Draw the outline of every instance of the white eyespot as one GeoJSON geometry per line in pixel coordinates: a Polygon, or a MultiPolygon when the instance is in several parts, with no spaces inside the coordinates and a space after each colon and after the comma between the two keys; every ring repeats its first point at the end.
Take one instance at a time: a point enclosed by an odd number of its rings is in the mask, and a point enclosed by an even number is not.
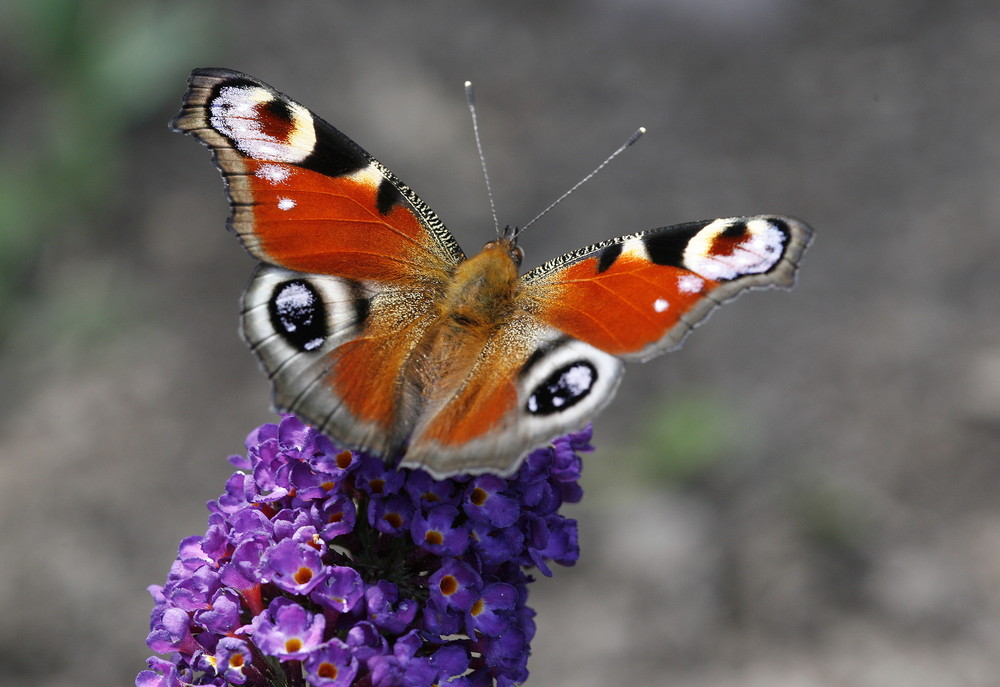
{"type": "Polygon", "coordinates": [[[558,426],[568,427],[584,421],[607,403],[616,388],[623,366],[621,360],[577,340],[565,340],[549,349],[523,373],[518,385],[521,398],[532,428],[555,427],[554,432],[558,433],[558,426]]]}
{"type": "Polygon", "coordinates": [[[276,290],[269,305],[273,322],[281,326],[279,332],[289,344],[303,351],[312,351],[323,345],[327,334],[326,309],[321,296],[314,287],[301,280],[287,282],[276,290]]]}
{"type": "Polygon", "coordinates": [[[765,273],[772,269],[782,257],[786,235],[776,226],[766,219],[757,218],[748,221],[742,226],[743,232],[738,241],[724,235],[726,231],[737,228],[741,220],[727,219],[716,220],[707,225],[691,239],[685,249],[683,259],[684,267],[708,279],[720,281],[731,280],[747,275],[765,273]]]}
{"type": "Polygon", "coordinates": [[[274,94],[262,87],[228,86],[220,89],[219,94],[210,104],[211,115],[210,123],[219,132],[229,138],[241,152],[251,158],[278,162],[301,163],[312,153],[316,143],[316,135],[311,114],[300,105],[289,101],[278,101],[274,94]],[[288,122],[280,138],[265,131],[265,124],[282,123],[283,116],[271,115],[273,120],[269,123],[261,111],[261,105],[278,102],[287,110],[288,122]]]}
{"type": "Polygon", "coordinates": [[[255,176],[276,185],[285,181],[291,176],[291,170],[288,166],[273,164],[263,164],[255,171],[255,176]]]}
{"type": "Polygon", "coordinates": [[[580,359],[563,366],[554,371],[534,389],[526,405],[528,412],[539,415],[550,415],[559,413],[583,401],[590,392],[598,377],[597,369],[588,360],[580,359]]]}
{"type": "Polygon", "coordinates": [[[286,211],[291,209],[296,206],[296,202],[292,199],[284,197],[279,197],[278,201],[277,206],[280,210],[286,211]]]}
{"type": "Polygon", "coordinates": [[[704,284],[704,280],[696,275],[692,274],[688,274],[679,276],[677,284],[679,290],[684,293],[696,293],[700,292],[704,284]]]}
{"type": "Polygon", "coordinates": [[[315,293],[301,282],[291,282],[280,290],[274,299],[274,306],[277,312],[287,315],[287,321],[282,322],[287,332],[294,332],[298,329],[297,318],[288,314],[300,313],[312,310],[316,301],[315,293]]]}
{"type": "Polygon", "coordinates": [[[661,313],[665,311],[669,308],[669,302],[662,298],[657,298],[653,305],[654,310],[658,313],[661,313]]]}

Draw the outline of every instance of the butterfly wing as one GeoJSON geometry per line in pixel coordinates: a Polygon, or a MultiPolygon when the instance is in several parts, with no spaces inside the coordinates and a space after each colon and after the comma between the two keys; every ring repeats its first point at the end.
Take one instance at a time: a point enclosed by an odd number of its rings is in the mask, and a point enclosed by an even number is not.
{"type": "Polygon", "coordinates": [[[582,425],[611,401],[623,372],[623,360],[643,360],[679,346],[688,333],[722,303],[751,288],[792,287],[798,262],[811,239],[811,230],[804,223],[788,217],[760,216],[711,220],[667,227],[610,240],[561,257],[524,275],[516,315],[507,322],[482,349],[477,364],[457,390],[418,426],[404,464],[424,467],[438,474],[467,471],[510,474],[533,447],[582,425]]]}
{"type": "Polygon", "coordinates": [[[568,335],[624,359],[641,361],[680,346],[686,336],[718,306],[746,290],[776,287],[790,289],[794,284],[798,262],[811,241],[812,230],[799,220],[774,215],[707,220],[660,228],[603,242],[551,261],[525,275],[524,280],[536,300],[539,319],[568,335]]]}
{"type": "Polygon", "coordinates": [[[515,472],[528,452],[557,436],[580,427],[613,399],[624,366],[621,359],[541,323],[526,310],[495,332],[474,357],[475,363],[451,393],[439,395],[416,426],[402,466],[424,468],[439,478],[458,473],[493,473],[505,476],[515,472]]]}
{"type": "Polygon", "coordinates": [[[454,266],[465,258],[457,243],[431,209],[385,167],[340,131],[272,87],[240,72],[222,69],[198,69],[192,73],[181,111],[170,124],[174,130],[191,134],[210,149],[224,178],[231,206],[229,225],[251,254],[263,262],[299,272],[329,274],[358,280],[416,284],[454,266]]]}
{"type": "Polygon", "coordinates": [[[298,103],[259,80],[229,69],[198,69],[192,73],[181,111],[171,123],[175,131],[190,133],[213,151],[214,160],[224,178],[231,207],[229,226],[249,252],[265,264],[257,270],[243,299],[243,333],[273,382],[277,409],[291,411],[349,446],[389,455],[405,440],[405,421],[398,403],[404,368],[414,347],[434,315],[434,302],[465,255],[440,220],[416,194],[356,143],[298,103]]]}

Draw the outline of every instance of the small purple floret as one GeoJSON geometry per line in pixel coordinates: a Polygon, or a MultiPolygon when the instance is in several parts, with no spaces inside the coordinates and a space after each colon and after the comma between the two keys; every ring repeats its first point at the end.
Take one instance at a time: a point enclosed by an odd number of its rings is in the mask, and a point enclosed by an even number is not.
{"type": "Polygon", "coordinates": [[[272,602],[265,613],[257,616],[253,622],[253,641],[262,652],[286,660],[305,659],[311,651],[319,647],[322,642],[325,620],[323,616],[310,613],[301,606],[282,596],[272,602]]]}
{"type": "Polygon", "coordinates": [[[353,654],[350,647],[335,637],[309,654],[304,663],[304,670],[309,684],[318,687],[347,687],[352,685],[358,671],[359,661],[353,654]]]}
{"type": "Polygon", "coordinates": [[[388,634],[398,634],[404,632],[416,616],[419,609],[417,602],[413,600],[399,597],[398,589],[396,585],[381,579],[374,585],[368,587],[365,592],[365,599],[368,610],[368,618],[378,629],[388,634]]]}
{"type": "Polygon", "coordinates": [[[426,514],[420,513],[414,516],[411,528],[411,532],[414,544],[425,549],[431,553],[441,556],[461,556],[469,546],[469,526],[467,521],[463,522],[457,509],[449,505],[432,507],[426,514]]]}
{"type": "Polygon", "coordinates": [[[326,571],[321,583],[315,587],[310,595],[311,599],[325,608],[342,613],[350,612],[364,595],[365,585],[359,573],[353,568],[342,566],[330,566],[326,571]]]}
{"type": "Polygon", "coordinates": [[[285,539],[271,547],[262,563],[261,569],[264,576],[284,591],[293,594],[306,595],[323,581],[324,569],[320,551],[310,545],[298,542],[293,539],[285,539]]]}
{"type": "Polygon", "coordinates": [[[245,669],[251,664],[253,659],[251,649],[245,640],[228,636],[222,638],[218,643],[214,656],[215,669],[219,676],[225,679],[228,684],[242,685],[246,682],[245,669]]]}

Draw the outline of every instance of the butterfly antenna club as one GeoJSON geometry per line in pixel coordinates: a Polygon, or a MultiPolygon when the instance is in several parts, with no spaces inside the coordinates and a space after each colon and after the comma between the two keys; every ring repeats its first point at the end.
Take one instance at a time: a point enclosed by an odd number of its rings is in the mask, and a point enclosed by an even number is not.
{"type": "Polygon", "coordinates": [[[475,140],[484,178],[494,224],[497,235],[501,235],[490,178],[489,178],[485,156],[483,150],[479,130],[474,91],[471,81],[466,81],[464,85],[466,98],[472,121],[475,140]]]}
{"type": "Polygon", "coordinates": [[[625,143],[624,143],[614,151],[602,162],[588,174],[574,185],[527,223],[517,232],[519,234],[550,211],[581,186],[592,178],[621,153],[641,138],[646,132],[645,127],[639,127],[636,131],[632,133],[625,143]]]}

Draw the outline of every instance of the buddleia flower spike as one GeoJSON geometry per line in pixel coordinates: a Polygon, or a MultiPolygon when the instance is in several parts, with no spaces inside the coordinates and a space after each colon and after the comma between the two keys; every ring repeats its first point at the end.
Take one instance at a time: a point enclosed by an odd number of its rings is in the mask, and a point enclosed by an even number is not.
{"type": "Polygon", "coordinates": [[[485,474],[436,480],[423,470],[397,469],[372,456],[345,450],[289,414],[277,424],[265,424],[248,435],[245,455],[229,459],[238,469],[226,483],[224,493],[210,503],[206,534],[183,539],[165,584],[150,587],[155,602],[146,644],[168,658],[152,657],[136,680],[137,687],[177,687],[189,685],[308,685],[316,687],[448,685],[452,687],[505,686],[525,682],[531,641],[535,634],[534,611],[526,604],[532,569],[551,576],[550,564],[573,565],[579,556],[576,521],[559,514],[561,505],[581,500],[579,452],[590,450],[590,429],[561,437],[531,453],[517,473],[507,479],[485,474]]]}

